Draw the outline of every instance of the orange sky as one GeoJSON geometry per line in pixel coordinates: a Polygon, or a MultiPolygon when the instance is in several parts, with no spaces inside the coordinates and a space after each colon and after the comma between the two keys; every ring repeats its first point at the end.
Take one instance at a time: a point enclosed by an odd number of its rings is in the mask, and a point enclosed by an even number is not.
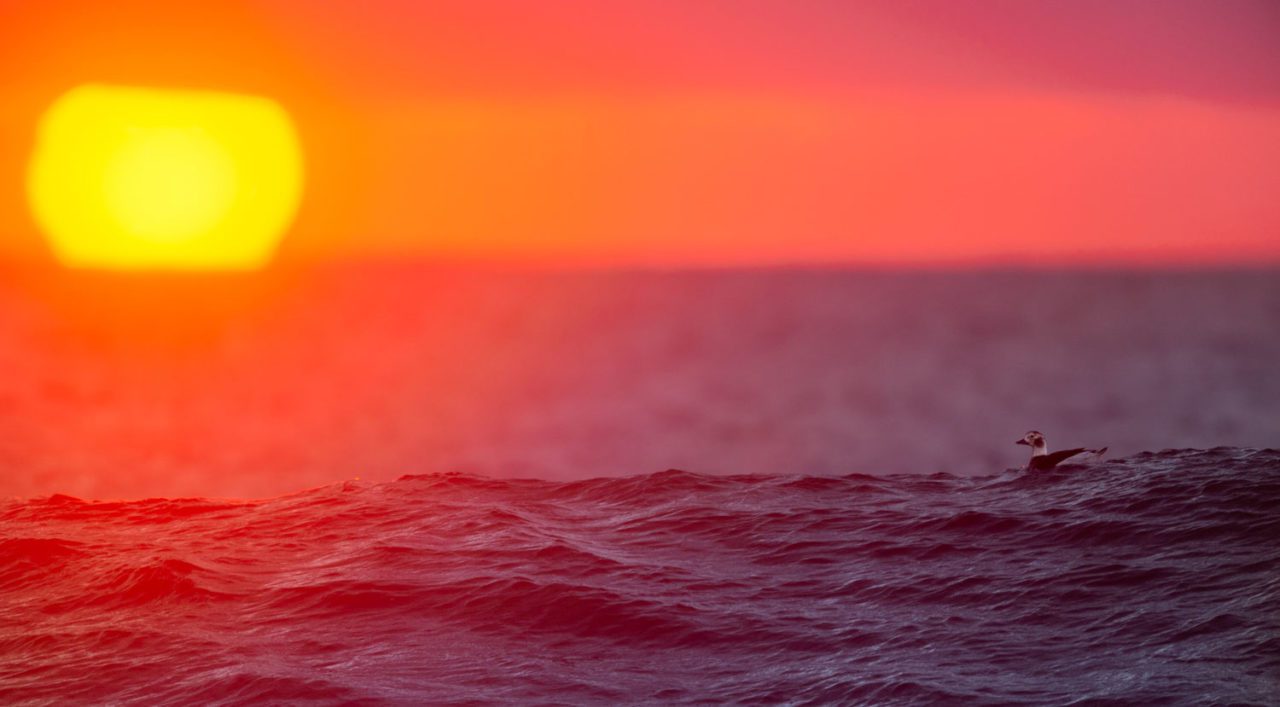
{"type": "Polygon", "coordinates": [[[307,151],[308,185],[302,210],[282,252],[298,259],[400,254],[552,263],[691,265],[864,262],[911,263],[963,262],[1206,263],[1280,261],[1280,34],[1280,10],[1269,2],[1081,2],[1057,5],[994,1],[959,10],[956,3],[730,1],[621,3],[504,1],[312,3],[280,0],[192,4],[129,1],[116,3],[57,2],[0,4],[0,259],[47,258],[26,207],[23,180],[36,120],[57,94],[85,81],[226,89],[271,96],[292,110],[307,151]]]}

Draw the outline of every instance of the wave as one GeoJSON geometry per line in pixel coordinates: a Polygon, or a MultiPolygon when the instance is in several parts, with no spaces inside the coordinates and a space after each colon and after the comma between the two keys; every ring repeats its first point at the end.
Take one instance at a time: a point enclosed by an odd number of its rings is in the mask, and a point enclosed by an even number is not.
{"type": "Polygon", "coordinates": [[[1280,543],[1280,451],[1220,448],[1164,451],[1033,475],[1011,470],[994,476],[713,476],[681,471],[570,482],[496,479],[462,474],[413,475],[383,485],[351,482],[264,500],[159,499],[101,502],[56,495],[0,504],[0,626],[0,702],[276,702],[415,703],[557,702],[589,704],[651,702],[929,703],[1212,702],[1273,705],[1280,692],[1280,543]]]}

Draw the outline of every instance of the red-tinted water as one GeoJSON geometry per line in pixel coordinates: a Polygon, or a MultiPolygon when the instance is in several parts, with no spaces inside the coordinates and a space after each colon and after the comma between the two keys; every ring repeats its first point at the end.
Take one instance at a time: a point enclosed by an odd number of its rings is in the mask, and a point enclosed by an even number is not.
{"type": "Polygon", "coordinates": [[[1159,453],[1031,476],[710,476],[679,472],[565,483],[431,474],[375,484],[349,482],[268,500],[237,502],[197,499],[94,502],[56,496],[0,504],[0,702],[184,704],[297,703],[415,704],[832,703],[923,704],[1206,703],[1272,705],[1280,698],[1280,513],[1280,452],[1224,449],[1159,453]]]}
{"type": "Polygon", "coordinates": [[[555,479],[646,473],[675,466],[707,473],[993,473],[1025,462],[1025,448],[1011,444],[1028,429],[1042,429],[1053,448],[1109,445],[1115,455],[1176,446],[1280,446],[1280,277],[1273,273],[888,273],[842,272],[510,273],[434,269],[405,265],[235,277],[48,276],[0,283],[0,496],[63,493],[90,498],[161,496],[271,496],[357,477],[386,481],[404,474],[448,471],[555,479]]]}

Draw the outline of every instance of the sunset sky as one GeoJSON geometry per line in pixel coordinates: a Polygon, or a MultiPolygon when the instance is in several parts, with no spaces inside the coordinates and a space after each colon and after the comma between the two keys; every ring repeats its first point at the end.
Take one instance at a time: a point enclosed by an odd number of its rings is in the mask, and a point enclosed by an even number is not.
{"type": "Polygon", "coordinates": [[[1280,261],[1280,6],[1273,2],[884,2],[719,0],[642,2],[390,1],[335,3],[289,1],[183,3],[124,1],[0,3],[0,260],[23,262],[49,258],[27,202],[25,176],[39,117],[63,92],[86,83],[232,91],[268,97],[285,106],[298,126],[307,170],[301,210],[280,251],[285,258],[418,257],[566,265],[717,265],[811,263],[1217,264],[1280,261]]]}

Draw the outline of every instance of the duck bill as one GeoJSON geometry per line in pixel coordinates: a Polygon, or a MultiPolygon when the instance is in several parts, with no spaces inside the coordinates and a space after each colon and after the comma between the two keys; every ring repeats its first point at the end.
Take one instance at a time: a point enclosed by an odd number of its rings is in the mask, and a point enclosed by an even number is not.
{"type": "Polygon", "coordinates": [[[1024,439],[1020,439],[1015,442],[1015,444],[1029,446],[1029,443],[1024,439]]]}

